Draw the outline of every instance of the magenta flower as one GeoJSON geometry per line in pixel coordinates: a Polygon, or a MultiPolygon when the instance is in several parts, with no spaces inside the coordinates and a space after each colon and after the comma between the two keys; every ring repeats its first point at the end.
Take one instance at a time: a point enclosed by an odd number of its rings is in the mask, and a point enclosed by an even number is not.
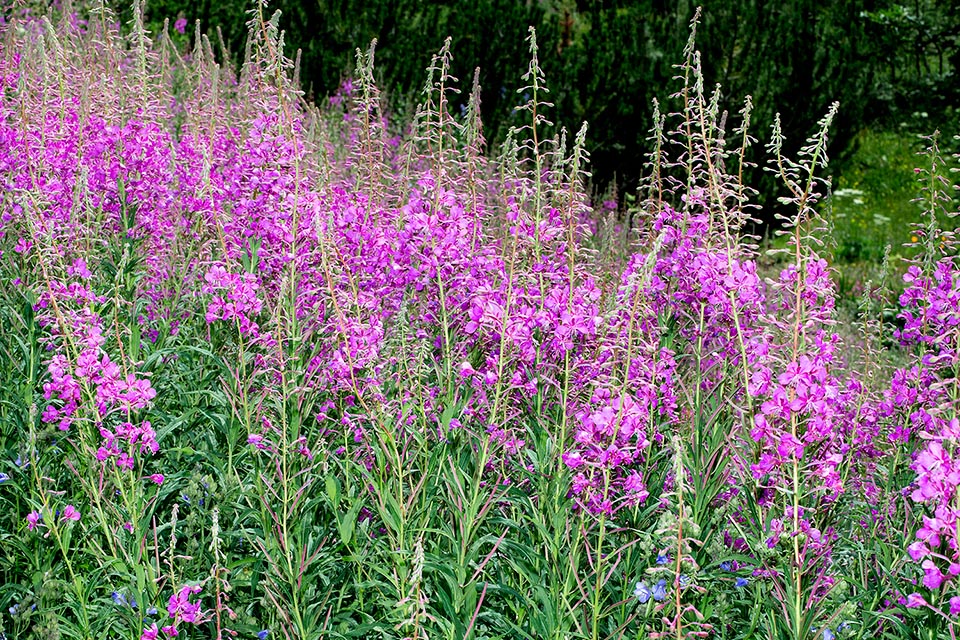
{"type": "Polygon", "coordinates": [[[81,258],[79,258],[74,261],[73,265],[67,268],[67,272],[68,276],[75,276],[85,280],[91,279],[92,275],[88,268],[86,261],[81,258]]]}
{"type": "Polygon", "coordinates": [[[140,640],[157,640],[159,630],[157,624],[153,623],[149,628],[145,628],[142,632],[140,640]]]}
{"type": "Polygon", "coordinates": [[[917,472],[917,488],[912,494],[912,499],[917,502],[927,502],[942,495],[949,500],[960,483],[960,469],[955,468],[950,455],[938,441],[933,441],[917,457],[914,467],[917,472]]]}
{"type": "Polygon", "coordinates": [[[759,462],[750,466],[754,478],[759,479],[773,470],[778,463],[775,457],[768,453],[762,453],[759,462]]]}
{"type": "Polygon", "coordinates": [[[181,587],[179,592],[171,596],[168,602],[168,613],[170,617],[174,619],[196,624],[202,621],[201,603],[198,601],[194,603],[190,602],[190,597],[194,594],[201,592],[200,586],[188,586],[181,587]]]}
{"type": "Polygon", "coordinates": [[[117,459],[116,464],[119,468],[129,471],[133,469],[134,465],[134,459],[126,453],[120,453],[117,459]]]}
{"type": "Polygon", "coordinates": [[[250,434],[247,439],[247,443],[254,446],[260,450],[266,450],[269,448],[268,444],[264,442],[263,436],[259,434],[250,434]]]}
{"type": "Polygon", "coordinates": [[[909,608],[917,608],[922,607],[927,605],[926,601],[921,594],[915,592],[908,595],[906,599],[905,606],[909,608]]]}
{"type": "Polygon", "coordinates": [[[915,561],[919,561],[931,553],[926,544],[922,541],[918,540],[908,546],[907,551],[911,558],[915,561]]]}
{"type": "Polygon", "coordinates": [[[41,511],[34,511],[29,513],[26,519],[28,523],[28,529],[32,531],[37,527],[40,522],[41,518],[41,511]]]}
{"type": "Polygon", "coordinates": [[[155,473],[147,477],[157,485],[161,485],[165,479],[164,475],[159,473],[155,473]]]}
{"type": "Polygon", "coordinates": [[[950,614],[955,616],[960,615],[960,596],[955,596],[950,598],[949,602],[950,614]]]}
{"type": "Polygon", "coordinates": [[[64,520],[77,521],[81,520],[81,515],[79,511],[72,505],[67,505],[62,513],[62,517],[64,520]]]}
{"type": "Polygon", "coordinates": [[[932,590],[938,589],[945,579],[944,575],[932,560],[927,559],[922,562],[922,567],[924,572],[923,585],[932,590]]]}
{"type": "Polygon", "coordinates": [[[15,253],[23,254],[27,253],[32,247],[32,243],[21,237],[18,240],[14,248],[15,253]]]}
{"type": "Polygon", "coordinates": [[[186,27],[188,23],[186,19],[181,17],[177,19],[174,23],[174,28],[177,32],[181,34],[185,34],[186,27]]]}

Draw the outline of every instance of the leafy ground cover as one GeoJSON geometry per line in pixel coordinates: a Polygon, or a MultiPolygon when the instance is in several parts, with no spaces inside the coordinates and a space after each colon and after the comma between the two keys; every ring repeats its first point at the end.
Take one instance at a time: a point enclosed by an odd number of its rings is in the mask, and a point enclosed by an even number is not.
{"type": "Polygon", "coordinates": [[[413,121],[396,123],[383,113],[373,75],[374,48],[358,52],[357,75],[320,106],[303,101],[275,19],[253,11],[250,43],[239,75],[219,66],[208,38],[183,52],[169,35],[187,26],[177,21],[150,41],[139,4],[122,30],[106,9],[90,15],[19,16],[3,28],[0,61],[0,466],[0,629],[7,638],[691,638],[953,638],[960,611],[958,527],[960,330],[948,163],[932,138],[918,175],[923,201],[899,297],[885,280],[863,288],[853,327],[837,326],[837,278],[825,258],[826,140],[836,107],[829,109],[796,159],[783,156],[780,123],[774,121],[769,165],[786,189],[783,237],[770,257],[749,234],[752,190],[741,180],[752,143],[750,98],[725,131],[717,94],[706,94],[693,36],[678,67],[677,113],[654,113],[646,181],[628,209],[588,199],[587,127],[572,133],[549,122],[549,93],[532,30],[519,111],[526,119],[498,150],[486,150],[475,81],[465,111],[451,114],[449,95],[468,85],[451,77],[449,47],[435,56],[413,121]]]}

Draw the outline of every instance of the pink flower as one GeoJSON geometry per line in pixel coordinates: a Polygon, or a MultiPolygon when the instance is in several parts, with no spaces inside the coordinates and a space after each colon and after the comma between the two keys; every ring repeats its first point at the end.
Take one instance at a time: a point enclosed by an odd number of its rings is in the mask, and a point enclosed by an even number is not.
{"type": "Polygon", "coordinates": [[[40,521],[41,517],[41,511],[34,511],[29,513],[26,519],[28,523],[28,529],[32,531],[37,527],[40,521]]]}
{"type": "Polygon", "coordinates": [[[119,468],[124,469],[128,471],[133,469],[134,465],[134,461],[132,457],[125,453],[121,453],[118,458],[116,463],[119,468]]]}
{"type": "Polygon", "coordinates": [[[154,623],[149,628],[145,628],[142,633],[140,640],[156,640],[158,635],[158,626],[154,623]]]}
{"type": "Polygon", "coordinates": [[[918,455],[914,467],[917,472],[917,489],[912,492],[912,499],[917,502],[925,502],[941,496],[949,501],[960,482],[960,471],[954,468],[950,455],[939,442],[935,441],[929,444],[927,448],[918,455]]]}
{"type": "Polygon", "coordinates": [[[930,550],[924,542],[919,540],[909,545],[907,549],[910,556],[914,561],[918,561],[930,554],[930,550]]]}
{"type": "Polygon", "coordinates": [[[575,469],[584,464],[584,460],[579,452],[566,452],[562,455],[562,459],[566,466],[571,469],[575,469]]]}
{"type": "Polygon", "coordinates": [[[72,505],[67,505],[62,514],[62,518],[65,520],[79,521],[81,519],[81,515],[79,511],[72,505]]]}
{"type": "Polygon", "coordinates": [[[174,28],[177,32],[181,34],[185,34],[187,24],[187,20],[181,17],[174,22],[174,28]]]}
{"type": "Polygon", "coordinates": [[[14,252],[21,254],[27,253],[32,247],[32,243],[28,241],[22,237],[20,237],[17,242],[14,248],[14,252]]]}
{"type": "Polygon", "coordinates": [[[762,453],[759,462],[750,466],[754,478],[759,479],[773,470],[776,465],[776,460],[770,453],[762,453]]]}
{"type": "Polygon", "coordinates": [[[911,608],[917,608],[922,607],[927,605],[926,601],[921,594],[915,592],[908,595],[905,603],[906,607],[911,608]]]}
{"type": "Polygon", "coordinates": [[[178,631],[174,625],[170,625],[161,628],[162,632],[169,637],[173,637],[178,636],[178,631]]]}
{"type": "Polygon", "coordinates": [[[938,517],[930,518],[927,516],[922,516],[923,526],[917,530],[916,537],[920,540],[928,544],[928,546],[934,549],[940,546],[941,542],[939,532],[945,528],[943,523],[938,517]]]}
{"type": "Polygon", "coordinates": [[[85,260],[79,258],[74,261],[73,265],[68,267],[67,270],[68,275],[73,276],[78,276],[83,279],[88,279],[92,277],[92,274],[89,270],[85,261],[85,260]]]}
{"type": "Polygon", "coordinates": [[[160,486],[165,480],[164,474],[156,473],[149,476],[148,477],[151,481],[160,486]]]}
{"type": "Polygon", "coordinates": [[[924,571],[923,585],[932,590],[938,589],[944,581],[944,577],[943,574],[933,561],[929,559],[925,559],[921,565],[924,571]]]}
{"type": "Polygon", "coordinates": [[[181,587],[179,592],[171,596],[168,602],[168,613],[170,617],[192,623],[196,624],[201,622],[201,602],[191,603],[189,599],[192,594],[199,593],[202,589],[198,586],[188,586],[181,587]]]}

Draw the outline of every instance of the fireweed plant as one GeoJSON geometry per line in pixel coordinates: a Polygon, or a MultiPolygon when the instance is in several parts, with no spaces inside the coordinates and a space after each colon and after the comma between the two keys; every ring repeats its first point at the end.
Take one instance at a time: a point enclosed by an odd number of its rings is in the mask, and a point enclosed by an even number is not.
{"type": "Polygon", "coordinates": [[[704,87],[693,23],[668,114],[655,102],[647,180],[622,211],[613,197],[591,204],[586,124],[573,133],[549,121],[550,94],[532,29],[516,125],[498,150],[486,146],[476,74],[464,110],[454,113],[449,40],[429,65],[419,107],[407,122],[386,111],[374,79],[375,44],[357,52],[356,73],[322,104],[307,103],[298,88],[298,64],[286,58],[277,16],[256,4],[239,73],[221,64],[233,55],[184,21],[149,35],[139,1],[125,26],[102,3],[91,13],[13,14],[0,30],[0,539],[0,637],[9,638],[581,638],[954,638],[960,618],[960,464],[954,452],[960,433],[960,304],[948,163],[933,137],[920,170],[924,216],[898,301],[887,283],[867,287],[855,328],[839,325],[828,235],[829,184],[822,180],[833,104],[797,158],[783,157],[779,120],[769,132],[766,165],[783,183],[780,250],[767,255],[750,235],[753,191],[741,179],[753,153],[750,98],[735,117],[721,111],[721,90],[704,87]]]}

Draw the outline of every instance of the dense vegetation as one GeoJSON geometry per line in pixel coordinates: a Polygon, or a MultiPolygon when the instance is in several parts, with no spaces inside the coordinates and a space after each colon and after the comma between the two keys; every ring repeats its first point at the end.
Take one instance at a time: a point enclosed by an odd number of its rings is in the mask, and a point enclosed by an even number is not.
{"type": "Polygon", "coordinates": [[[692,34],[678,50],[673,111],[655,109],[639,188],[623,201],[589,198],[589,128],[556,126],[536,31],[527,32],[516,120],[492,149],[484,139],[480,75],[455,80],[451,40],[433,56],[419,102],[406,117],[384,107],[375,78],[374,49],[357,52],[355,74],[318,105],[303,99],[276,20],[259,4],[249,15],[248,53],[238,73],[220,65],[209,38],[187,40],[183,21],[150,35],[138,1],[123,24],[103,5],[91,13],[16,14],[0,30],[0,635],[8,638],[419,638],[954,638],[960,617],[959,298],[950,162],[933,136],[916,174],[923,202],[906,263],[888,259],[878,281],[858,283],[856,304],[839,296],[838,275],[830,268],[832,213],[824,168],[837,105],[827,107],[791,156],[780,116],[758,126],[750,98],[726,118],[692,34]],[[758,146],[783,190],[783,234],[768,253],[750,234],[756,191],[745,179],[758,146]],[[750,132],[770,126],[769,144],[758,145],[750,132]]]}
{"type": "MultiPolygon", "coordinates": [[[[334,93],[354,59],[353,50],[377,39],[377,77],[393,110],[419,102],[423,69],[448,36],[452,38],[451,74],[467,81],[479,67],[485,132],[490,142],[501,143],[510,127],[520,124],[515,91],[522,86],[517,70],[526,65],[526,26],[535,26],[541,45],[540,62],[554,90],[550,97],[557,123],[605,123],[591,131],[593,187],[603,194],[614,181],[627,193],[637,186],[645,156],[651,149],[646,138],[655,97],[665,106],[696,2],[653,0],[481,0],[466,3],[455,0],[275,0],[269,6],[282,12],[279,25],[291,51],[302,50],[300,76],[306,89],[321,97],[334,93]]],[[[754,134],[766,145],[773,114],[782,110],[786,152],[795,154],[814,123],[835,100],[842,104],[831,130],[831,155],[842,159],[854,151],[860,134],[869,127],[895,128],[916,113],[929,113],[922,132],[956,129],[960,96],[960,16],[954,0],[791,0],[784,2],[727,0],[710,4],[699,28],[698,41],[705,78],[723,86],[720,107],[735,115],[744,96],[752,95],[758,127],[754,134]]],[[[239,58],[243,57],[247,1],[150,0],[147,17],[157,32],[165,18],[180,16],[191,22],[198,20],[205,31],[221,27],[224,40],[239,58]]],[[[748,182],[760,189],[765,221],[771,222],[778,182],[748,169],[748,182]]],[[[455,107],[466,106],[467,92],[450,98],[455,107]]]]}

